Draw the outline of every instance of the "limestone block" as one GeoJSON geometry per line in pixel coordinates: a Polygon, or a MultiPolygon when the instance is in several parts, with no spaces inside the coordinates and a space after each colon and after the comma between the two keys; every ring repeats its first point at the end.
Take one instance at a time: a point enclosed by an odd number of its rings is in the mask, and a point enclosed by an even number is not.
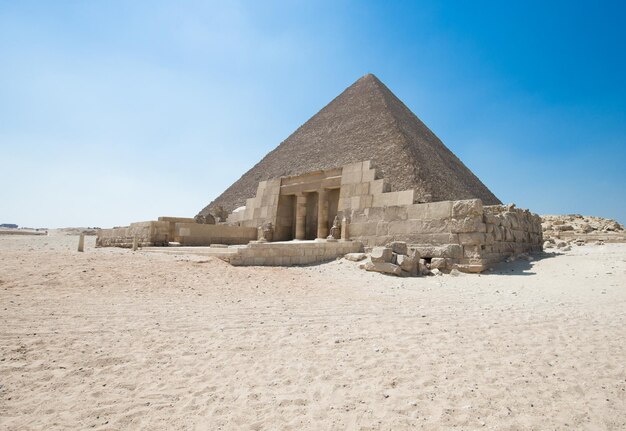
{"type": "Polygon", "coordinates": [[[383,208],[383,219],[386,221],[390,221],[407,220],[407,208],[404,206],[391,206],[383,208]]]}
{"type": "Polygon", "coordinates": [[[393,253],[391,248],[383,247],[374,247],[370,255],[371,262],[391,262],[392,258],[392,253],[393,253]]]}
{"type": "Polygon", "coordinates": [[[392,205],[396,205],[397,203],[397,198],[395,202],[393,202],[392,198],[389,197],[390,193],[384,193],[380,194],[377,194],[373,195],[373,201],[372,206],[375,207],[382,207],[392,205]]]}
{"type": "Polygon", "coordinates": [[[374,180],[370,182],[370,188],[369,193],[373,194],[371,195],[382,194],[384,191],[385,183],[385,179],[380,179],[378,180],[374,180]]]}
{"type": "Polygon", "coordinates": [[[481,199],[473,199],[469,200],[455,201],[452,204],[452,217],[457,219],[466,217],[467,216],[478,215],[482,215],[483,211],[483,205],[481,199]]]}
{"type": "Polygon", "coordinates": [[[342,189],[345,184],[352,184],[361,183],[362,181],[362,171],[346,172],[344,171],[342,174],[341,181],[342,189]]]}
{"type": "Polygon", "coordinates": [[[450,218],[453,204],[453,201],[443,201],[441,202],[434,202],[426,204],[426,219],[437,219],[441,220],[450,218]]]}
{"type": "Polygon", "coordinates": [[[419,230],[415,228],[415,221],[411,220],[406,221],[392,221],[388,223],[388,228],[386,233],[390,235],[405,235],[419,230]]]}
{"type": "Polygon", "coordinates": [[[379,221],[384,219],[385,212],[386,208],[376,207],[372,207],[370,208],[365,208],[364,211],[365,216],[368,218],[368,221],[379,221]]]}
{"type": "Polygon", "coordinates": [[[500,226],[494,226],[494,233],[495,241],[498,242],[503,240],[504,236],[504,228],[500,226]]]}
{"type": "Polygon", "coordinates": [[[435,245],[448,244],[455,244],[459,243],[459,239],[458,234],[444,233],[428,233],[424,234],[412,233],[405,237],[406,241],[412,244],[431,244],[435,245]]]}
{"type": "Polygon", "coordinates": [[[407,244],[406,242],[398,241],[393,241],[395,242],[387,243],[386,247],[391,249],[393,253],[395,253],[399,255],[408,255],[408,249],[407,244]]]}
{"type": "Polygon", "coordinates": [[[399,254],[397,257],[397,264],[402,270],[407,272],[411,275],[417,275],[418,269],[418,263],[419,259],[411,256],[399,254]]]}
{"type": "Polygon", "coordinates": [[[450,219],[450,228],[452,232],[464,233],[475,232],[487,232],[488,227],[483,221],[482,216],[469,216],[464,218],[458,219],[450,219]]]}
{"type": "Polygon", "coordinates": [[[427,218],[427,214],[428,204],[413,204],[407,206],[407,215],[408,219],[412,219],[423,220],[427,218]]]}
{"type": "Polygon", "coordinates": [[[414,203],[414,190],[404,190],[398,192],[397,203],[397,205],[410,205],[414,203]]]}
{"type": "Polygon", "coordinates": [[[362,177],[362,181],[365,182],[371,182],[375,180],[376,178],[376,171],[373,169],[364,169],[363,172],[362,177]]]}
{"type": "Polygon", "coordinates": [[[416,245],[412,245],[412,249],[419,253],[419,255],[424,257],[439,258],[454,258],[458,259],[463,257],[463,250],[461,245],[457,244],[448,244],[439,246],[426,244],[420,244],[416,245]]]}
{"type": "Polygon", "coordinates": [[[389,262],[368,262],[364,265],[364,269],[368,271],[372,271],[389,274],[394,275],[400,275],[402,270],[401,270],[400,266],[393,264],[389,262]]]}
{"type": "Polygon", "coordinates": [[[348,253],[344,256],[346,260],[353,261],[355,262],[360,261],[366,258],[366,254],[364,253],[348,253]]]}
{"type": "Polygon", "coordinates": [[[486,243],[486,234],[482,233],[475,232],[473,233],[459,233],[459,240],[461,244],[468,245],[480,245],[486,243]]]}
{"type": "Polygon", "coordinates": [[[485,213],[487,214],[484,214],[484,219],[486,223],[490,224],[497,225],[499,222],[498,218],[494,215],[489,213],[485,213]]]}
{"type": "Polygon", "coordinates": [[[350,237],[375,236],[377,232],[377,228],[378,224],[377,222],[369,222],[365,223],[351,223],[349,227],[350,229],[350,237]]]}

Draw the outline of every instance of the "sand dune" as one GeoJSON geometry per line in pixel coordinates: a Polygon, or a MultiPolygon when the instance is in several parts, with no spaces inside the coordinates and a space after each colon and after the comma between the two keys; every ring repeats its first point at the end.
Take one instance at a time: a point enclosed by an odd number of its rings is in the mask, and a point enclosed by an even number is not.
{"type": "Polygon", "coordinates": [[[591,429],[626,430],[626,245],[581,246],[566,254],[504,265],[490,274],[400,279],[358,270],[354,262],[340,261],[304,268],[232,267],[218,260],[111,249],[93,249],[93,238],[87,238],[86,253],[76,253],[76,237],[0,237],[0,429],[219,429],[284,430],[317,429],[389,430],[408,429],[591,429]]]}

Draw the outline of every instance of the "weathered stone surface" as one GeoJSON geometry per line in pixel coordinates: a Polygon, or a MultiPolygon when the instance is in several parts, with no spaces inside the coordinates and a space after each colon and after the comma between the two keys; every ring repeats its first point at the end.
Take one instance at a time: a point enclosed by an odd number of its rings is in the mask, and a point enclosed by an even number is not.
{"type": "Polygon", "coordinates": [[[401,275],[401,270],[400,266],[393,264],[389,262],[367,262],[364,266],[364,270],[389,274],[394,275],[401,275]]]}
{"type": "Polygon", "coordinates": [[[454,202],[452,208],[452,217],[456,219],[464,218],[468,216],[475,216],[482,215],[483,211],[483,202],[479,199],[473,199],[471,200],[463,200],[454,202]]]}
{"type": "Polygon", "coordinates": [[[430,269],[427,267],[425,259],[419,259],[418,264],[418,270],[419,274],[423,275],[427,275],[430,273],[430,269]]]}
{"type": "Polygon", "coordinates": [[[344,256],[347,260],[353,261],[355,262],[360,261],[366,258],[366,254],[364,253],[349,253],[344,256]]]}
{"type": "Polygon", "coordinates": [[[486,234],[477,232],[472,233],[463,233],[459,234],[459,240],[461,244],[474,245],[480,245],[486,243],[486,234]]]}
{"type": "Polygon", "coordinates": [[[446,269],[446,259],[444,258],[432,258],[431,261],[431,265],[430,263],[431,270],[436,269],[442,270],[446,269]]]}
{"type": "Polygon", "coordinates": [[[371,262],[391,262],[393,255],[392,248],[382,247],[374,247],[370,255],[371,262]]]}
{"type": "Polygon", "coordinates": [[[404,255],[397,255],[397,263],[401,268],[402,270],[407,272],[412,275],[417,275],[418,271],[418,262],[419,260],[412,256],[404,255]]]}
{"type": "Polygon", "coordinates": [[[437,246],[438,245],[422,244],[415,244],[410,247],[418,252],[421,257],[436,257],[459,258],[463,258],[463,250],[461,245],[457,244],[448,244],[437,246]]]}
{"type": "Polygon", "coordinates": [[[398,254],[399,255],[408,255],[408,251],[407,244],[406,242],[396,241],[389,243],[385,246],[393,251],[393,252],[398,254]]]}

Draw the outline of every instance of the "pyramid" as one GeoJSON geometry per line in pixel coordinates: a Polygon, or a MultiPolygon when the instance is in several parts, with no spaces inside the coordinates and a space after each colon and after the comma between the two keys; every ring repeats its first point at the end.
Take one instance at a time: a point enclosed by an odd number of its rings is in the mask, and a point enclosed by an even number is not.
{"type": "Polygon", "coordinates": [[[352,163],[370,160],[380,176],[386,179],[393,191],[414,189],[416,201],[425,202],[479,198],[487,205],[500,204],[499,200],[442,142],[418,117],[414,114],[373,74],[367,74],[359,79],[299,128],[200,212],[205,215],[218,206],[229,212],[245,204],[247,199],[255,196],[258,183],[268,179],[302,174],[313,171],[338,167],[352,163]]]}

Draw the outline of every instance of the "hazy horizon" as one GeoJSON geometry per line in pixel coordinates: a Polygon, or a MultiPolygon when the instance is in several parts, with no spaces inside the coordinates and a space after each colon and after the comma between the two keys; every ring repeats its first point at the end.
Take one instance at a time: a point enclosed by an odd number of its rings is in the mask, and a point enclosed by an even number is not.
{"type": "Polygon", "coordinates": [[[108,227],[170,215],[192,217],[325,105],[365,73],[373,73],[428,126],[499,199],[540,214],[580,214],[611,218],[626,223],[626,85],[626,59],[623,54],[626,32],[622,22],[626,6],[618,2],[525,2],[521,4],[490,2],[443,4],[432,2],[382,4],[377,2],[230,2],[226,4],[208,2],[91,2],[59,3],[31,1],[0,3],[0,152],[2,158],[0,222],[32,227],[108,227]]]}

